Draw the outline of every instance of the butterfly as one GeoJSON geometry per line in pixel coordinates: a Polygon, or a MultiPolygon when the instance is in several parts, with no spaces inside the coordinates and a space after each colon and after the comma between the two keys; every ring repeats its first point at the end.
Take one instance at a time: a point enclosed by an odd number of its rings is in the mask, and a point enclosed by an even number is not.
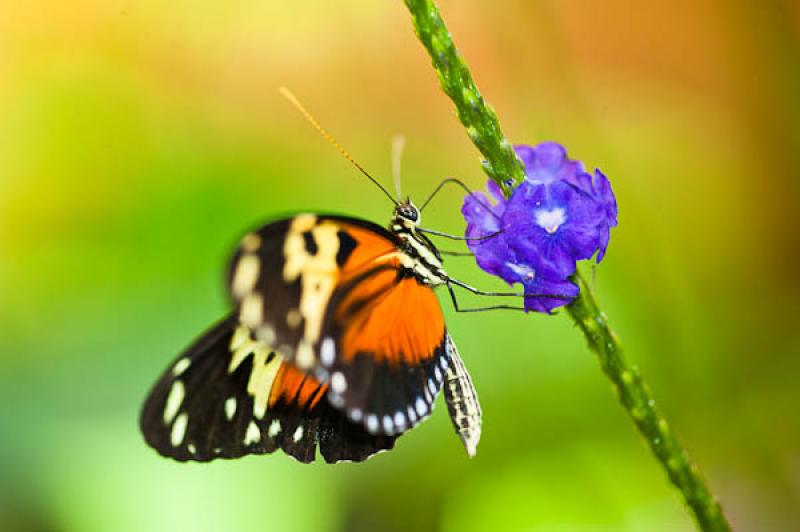
{"type": "Polygon", "coordinates": [[[397,204],[388,230],[374,223],[350,217],[304,214],[270,223],[244,236],[230,263],[227,285],[235,310],[204,334],[169,366],[146,399],[139,422],[145,441],[162,455],[181,461],[200,461],[274,452],[279,448],[303,463],[315,460],[317,447],[326,462],[361,461],[380,451],[392,449],[397,438],[430,416],[436,397],[443,387],[450,417],[469,454],[473,456],[480,436],[481,410],[472,381],[445,326],[443,314],[433,288],[451,280],[443,268],[441,255],[428,237],[417,230],[420,211],[409,201],[397,204]]]}
{"type": "Polygon", "coordinates": [[[456,311],[523,308],[503,305],[471,309],[459,308],[453,285],[480,295],[519,297],[527,294],[483,292],[448,275],[442,267],[442,253],[425,234],[468,240],[420,227],[421,212],[446,183],[454,183],[470,193],[464,184],[453,178],[444,179],[419,209],[410,200],[398,201],[327,133],[287,89],[280,90],[329,142],[396,205],[388,229],[368,221],[350,217],[307,213],[271,222],[244,236],[230,263],[227,286],[234,310],[199,338],[166,369],[146,399],[140,415],[140,428],[147,443],[162,455],[181,461],[205,461],[282,451],[304,463],[314,461],[318,450],[326,462],[362,461],[379,452],[392,449],[398,438],[428,417],[442,388],[451,421],[468,454],[474,457],[481,433],[482,413],[474,385],[446,325],[434,288],[446,285],[456,311]]]}

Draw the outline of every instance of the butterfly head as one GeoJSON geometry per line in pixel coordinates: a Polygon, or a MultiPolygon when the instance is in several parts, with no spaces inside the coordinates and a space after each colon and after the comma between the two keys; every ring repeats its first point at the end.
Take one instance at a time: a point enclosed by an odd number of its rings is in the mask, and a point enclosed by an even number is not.
{"type": "Polygon", "coordinates": [[[392,224],[395,225],[399,225],[405,228],[412,229],[419,225],[421,218],[421,214],[418,208],[408,199],[404,201],[399,202],[394,210],[392,224]]]}

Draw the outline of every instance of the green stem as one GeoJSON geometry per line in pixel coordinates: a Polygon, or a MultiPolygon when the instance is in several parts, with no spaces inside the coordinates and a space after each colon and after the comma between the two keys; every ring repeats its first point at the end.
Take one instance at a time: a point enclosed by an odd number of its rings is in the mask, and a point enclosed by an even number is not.
{"type": "MultiPolygon", "coordinates": [[[[656,406],[637,368],[625,360],[619,340],[608,325],[606,317],[595,301],[590,287],[577,271],[572,280],[580,287],[580,294],[567,308],[567,312],[582,331],[591,349],[597,354],[602,369],[616,390],[620,401],[672,482],[680,491],[693,514],[700,529],[706,531],[729,531],[730,527],[716,499],[710,491],[698,469],[678,442],[665,419],[656,406]]],[[[508,197],[516,184],[524,180],[524,168],[514,153],[512,144],[503,136],[496,114],[482,97],[465,62],[458,52],[433,0],[404,0],[411,14],[417,35],[429,53],[443,89],[455,105],[459,119],[466,128],[470,138],[486,159],[484,167],[490,178],[500,185],[508,197]]]]}
{"type": "Polygon", "coordinates": [[[664,468],[670,480],[681,492],[687,504],[693,512],[700,529],[708,531],[726,531],[730,528],[718,502],[709,489],[700,472],[677,440],[665,418],[658,408],[636,366],[629,363],[624,357],[619,339],[609,327],[606,316],[601,310],[594,298],[590,286],[577,271],[572,280],[579,286],[580,294],[567,308],[567,312],[582,331],[590,347],[598,356],[602,370],[613,384],[619,399],[652,451],[664,468]]]}
{"type": "Polygon", "coordinates": [[[510,194],[514,187],[525,179],[524,167],[516,156],[513,147],[503,135],[495,112],[490,105],[486,102],[475,84],[470,71],[457,49],[443,21],[435,3],[427,0],[404,0],[411,12],[417,35],[429,53],[443,90],[455,104],[458,118],[465,127],[471,140],[485,158],[483,166],[488,176],[501,186],[506,194],[510,194]]]}

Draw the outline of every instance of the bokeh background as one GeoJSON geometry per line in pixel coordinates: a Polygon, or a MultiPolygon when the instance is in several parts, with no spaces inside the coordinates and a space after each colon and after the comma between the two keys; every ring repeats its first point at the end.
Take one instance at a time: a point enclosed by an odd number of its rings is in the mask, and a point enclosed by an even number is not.
{"type": "MultiPolygon", "coordinates": [[[[693,523],[621,408],[582,339],[566,317],[501,313],[456,315],[443,298],[449,325],[479,389],[484,411],[484,433],[477,458],[467,460],[441,403],[432,419],[400,440],[395,450],[358,465],[302,465],[281,454],[200,465],[172,463],[145,446],[137,430],[137,410],[154,379],[184,346],[228,309],[222,281],[227,256],[244,231],[279,213],[318,208],[387,222],[391,205],[319,136],[276,91],[287,84],[363,165],[390,185],[390,138],[405,133],[403,191],[420,199],[444,176],[458,176],[477,189],[484,183],[479,160],[438,84],[401,1],[207,2],[6,0],[0,3],[0,530],[447,530],[691,530],[693,523]]],[[[497,1],[442,1],[442,11],[485,96],[494,104],[507,135],[517,142],[560,141],[591,167],[599,166],[612,178],[622,213],[606,260],[595,274],[598,297],[677,433],[696,459],[738,530],[795,530],[800,516],[800,341],[797,273],[800,218],[800,4],[788,1],[497,1]]],[[[451,189],[426,210],[426,225],[460,233],[460,193],[451,189]]],[[[494,285],[469,259],[451,259],[448,271],[477,285],[494,285]]]]}

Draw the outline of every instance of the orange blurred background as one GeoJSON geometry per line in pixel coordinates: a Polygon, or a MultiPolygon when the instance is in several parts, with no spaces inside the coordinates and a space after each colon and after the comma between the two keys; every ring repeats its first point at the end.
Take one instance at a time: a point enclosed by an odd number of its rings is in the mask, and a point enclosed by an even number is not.
{"type": "MultiPolygon", "coordinates": [[[[616,401],[586,345],[566,317],[503,314],[457,315],[443,298],[448,324],[473,375],[484,407],[484,434],[477,458],[467,460],[440,404],[432,419],[400,440],[396,450],[359,465],[304,466],[280,455],[205,465],[172,464],[146,447],[136,429],[136,416],[147,389],[173,356],[228,308],[221,283],[227,256],[243,231],[276,214],[314,208],[388,222],[390,204],[314,132],[276,91],[288,85],[362,165],[389,184],[391,136],[404,132],[403,191],[420,199],[444,176],[458,176],[477,189],[484,185],[478,157],[443,94],[402,2],[185,2],[126,1],[20,2],[0,3],[0,411],[0,528],[71,530],[574,530],[689,530],[693,523],[616,401]]],[[[792,530],[800,518],[800,342],[797,270],[800,224],[800,5],[790,0],[757,2],[498,1],[442,1],[443,14],[483,93],[497,111],[507,137],[521,144],[555,139],[590,167],[599,166],[612,179],[621,213],[606,259],[596,272],[596,291],[631,360],[639,366],[676,432],[702,468],[737,530],[792,530]]],[[[455,190],[440,196],[426,213],[426,225],[453,232],[464,231],[455,190]]],[[[471,261],[455,258],[448,271],[475,284],[493,284],[471,261]]]]}

